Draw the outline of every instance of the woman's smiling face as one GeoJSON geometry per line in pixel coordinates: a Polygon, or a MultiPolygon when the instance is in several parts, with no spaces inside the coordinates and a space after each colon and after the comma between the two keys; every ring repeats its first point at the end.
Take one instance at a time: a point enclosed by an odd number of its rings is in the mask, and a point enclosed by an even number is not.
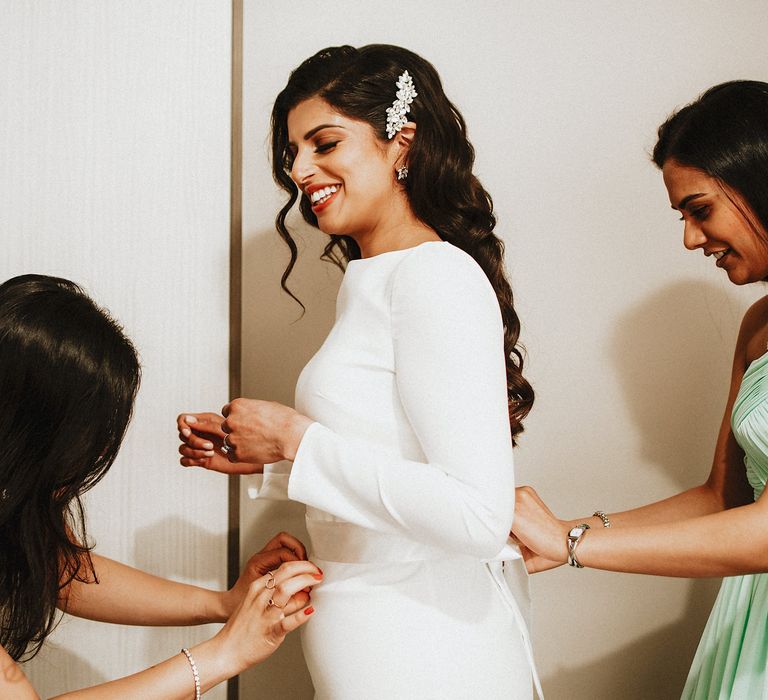
{"type": "Polygon", "coordinates": [[[371,233],[386,223],[400,194],[394,175],[397,152],[393,142],[381,142],[368,123],[347,117],[334,110],[327,102],[318,97],[312,97],[300,103],[288,113],[289,154],[290,177],[310,201],[320,229],[327,234],[346,235],[354,238],[371,233]]]}
{"type": "Polygon", "coordinates": [[[684,223],[684,246],[690,250],[702,249],[705,255],[714,257],[717,267],[724,269],[733,283],[740,285],[768,278],[768,238],[748,204],[738,193],[725,190],[719,181],[699,169],[683,165],[670,158],[663,166],[663,175],[672,208],[681,212],[684,223]]]}

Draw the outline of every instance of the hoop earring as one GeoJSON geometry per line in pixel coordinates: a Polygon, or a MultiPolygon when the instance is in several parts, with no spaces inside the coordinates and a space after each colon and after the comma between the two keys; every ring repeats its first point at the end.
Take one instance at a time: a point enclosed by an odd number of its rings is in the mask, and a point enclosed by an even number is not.
{"type": "Polygon", "coordinates": [[[396,169],[397,177],[397,181],[403,181],[407,179],[409,172],[407,166],[403,165],[396,169]]]}

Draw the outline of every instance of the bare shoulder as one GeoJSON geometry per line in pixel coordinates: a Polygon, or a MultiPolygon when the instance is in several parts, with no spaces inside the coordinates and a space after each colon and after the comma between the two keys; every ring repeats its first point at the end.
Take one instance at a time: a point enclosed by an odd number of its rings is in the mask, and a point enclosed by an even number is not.
{"type": "Polygon", "coordinates": [[[32,687],[25,675],[19,666],[10,656],[2,646],[0,646],[0,696],[5,700],[39,700],[39,697],[32,687]]]}
{"type": "Polygon", "coordinates": [[[768,348],[768,296],[764,296],[752,304],[746,312],[742,321],[736,350],[742,350],[745,363],[748,364],[765,353],[768,348]]]}

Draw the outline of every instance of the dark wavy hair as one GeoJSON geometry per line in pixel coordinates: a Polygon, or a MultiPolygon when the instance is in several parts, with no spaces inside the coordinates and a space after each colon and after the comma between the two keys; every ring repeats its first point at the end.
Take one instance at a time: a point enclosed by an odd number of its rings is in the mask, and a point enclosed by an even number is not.
{"type": "Polygon", "coordinates": [[[95,582],[81,496],[102,478],[115,459],[128,424],[141,374],[136,352],[115,321],[93,303],[77,285],[65,279],[36,275],[23,275],[0,284],[0,440],[3,446],[0,458],[0,642],[14,659],[33,658],[57,622],[56,606],[72,581],[95,582]]]}
{"type": "Polygon", "coordinates": [[[658,139],[652,155],[653,162],[661,169],[670,158],[681,164],[699,169],[742,196],[756,217],[762,228],[761,236],[765,239],[768,231],[768,82],[737,80],[716,85],[705,92],[697,99],[673,114],[658,128],[658,139]]]}
{"type": "MultiPolygon", "coordinates": [[[[491,198],[473,173],[474,150],[468,139],[464,119],[445,94],[437,71],[430,63],[411,51],[393,45],[369,45],[359,48],[348,46],[325,48],[305,61],[291,73],[288,83],[276,99],[271,118],[273,175],[277,184],[289,194],[288,200],[276,217],[276,228],[290,249],[290,260],[281,280],[282,288],[296,299],[285,284],[297,260],[297,247],[286,225],[286,216],[299,197],[299,191],[289,174],[291,159],[287,123],[289,112],[301,102],[312,97],[320,97],[336,110],[350,118],[367,122],[381,141],[386,144],[386,110],[394,102],[397,79],[406,69],[412,77],[418,96],[412,103],[408,118],[418,125],[408,156],[408,178],[403,183],[412,211],[418,219],[436,231],[439,236],[471,255],[484,271],[497,295],[503,321],[510,423],[513,436],[521,432],[523,419],[530,411],[534,398],[533,388],[523,376],[523,356],[518,345],[520,325],[503,262],[504,244],[494,233],[496,221],[491,198]]],[[[321,257],[343,268],[348,260],[360,258],[360,249],[352,237],[332,235],[321,257]]],[[[305,221],[317,228],[317,223],[308,198],[302,194],[299,208],[305,221]]]]}

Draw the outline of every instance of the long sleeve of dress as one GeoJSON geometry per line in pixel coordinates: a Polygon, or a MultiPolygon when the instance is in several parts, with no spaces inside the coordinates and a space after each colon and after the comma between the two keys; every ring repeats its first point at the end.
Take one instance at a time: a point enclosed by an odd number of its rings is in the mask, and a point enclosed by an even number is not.
{"type": "Polygon", "coordinates": [[[396,390],[405,415],[426,459],[422,461],[403,458],[398,450],[337,433],[319,423],[313,423],[303,437],[288,482],[288,496],[356,525],[395,533],[443,549],[481,557],[495,556],[506,542],[513,518],[514,488],[512,445],[508,417],[502,323],[497,299],[484,273],[469,256],[448,244],[417,247],[394,269],[389,300],[396,390]]]}
{"type": "Polygon", "coordinates": [[[291,464],[288,460],[264,465],[263,473],[243,476],[249,498],[254,499],[259,498],[267,500],[288,500],[288,482],[291,469],[291,464]]]}

